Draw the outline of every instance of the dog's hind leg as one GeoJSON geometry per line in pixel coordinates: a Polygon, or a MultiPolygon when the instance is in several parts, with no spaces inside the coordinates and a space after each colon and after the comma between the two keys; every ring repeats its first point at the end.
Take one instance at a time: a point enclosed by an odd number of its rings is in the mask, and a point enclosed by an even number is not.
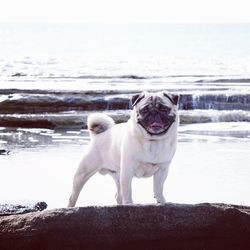
{"type": "Polygon", "coordinates": [[[99,161],[97,156],[93,157],[94,156],[90,154],[92,153],[87,153],[80,163],[78,168],[76,172],[74,177],[73,184],[72,193],[69,199],[68,206],[69,207],[74,207],[75,205],[82,188],[91,176],[93,176],[98,170],[99,161]]]}
{"type": "Polygon", "coordinates": [[[117,188],[117,192],[115,197],[118,205],[121,205],[122,203],[122,199],[120,185],[120,173],[118,172],[114,172],[110,173],[110,174],[114,180],[117,188]]]}

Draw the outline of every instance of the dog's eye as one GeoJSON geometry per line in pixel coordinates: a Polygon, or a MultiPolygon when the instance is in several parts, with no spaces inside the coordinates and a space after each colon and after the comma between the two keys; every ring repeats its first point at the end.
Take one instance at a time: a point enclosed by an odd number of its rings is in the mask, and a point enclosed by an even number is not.
{"type": "Polygon", "coordinates": [[[170,112],[170,108],[169,108],[165,106],[161,105],[159,108],[160,111],[165,112],[170,112]]]}
{"type": "Polygon", "coordinates": [[[160,111],[169,111],[169,108],[165,107],[160,107],[160,111]]]}
{"type": "Polygon", "coordinates": [[[150,109],[146,106],[144,107],[139,111],[144,114],[148,112],[149,110],[150,109]]]}

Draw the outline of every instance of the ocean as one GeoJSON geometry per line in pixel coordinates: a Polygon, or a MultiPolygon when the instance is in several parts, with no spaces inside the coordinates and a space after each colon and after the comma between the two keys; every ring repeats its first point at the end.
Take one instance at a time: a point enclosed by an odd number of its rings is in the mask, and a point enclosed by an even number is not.
{"type": "MultiPolygon", "coordinates": [[[[250,137],[250,24],[125,24],[9,23],[0,23],[0,149],[10,150],[10,155],[0,155],[0,202],[45,200],[50,208],[65,207],[71,190],[72,178],[78,163],[89,142],[89,137],[85,128],[67,127],[60,128],[30,127],[26,124],[35,124],[40,119],[67,124],[64,119],[78,120],[93,110],[78,109],[54,111],[59,98],[62,106],[72,101],[80,101],[84,96],[94,103],[98,97],[109,103],[102,112],[112,111],[114,116],[120,115],[121,110],[113,109],[112,101],[129,99],[132,93],[144,90],[167,90],[181,95],[180,111],[181,121],[178,137],[178,147],[164,191],[168,202],[188,203],[211,202],[220,202],[249,205],[250,179],[249,157],[250,137]],[[8,122],[18,121],[21,127],[7,126],[8,122]]],[[[114,205],[115,185],[110,178],[97,175],[83,189],[77,205],[114,205]]],[[[133,186],[135,203],[154,203],[151,179],[140,180],[135,179],[133,186]]],[[[122,112],[130,113],[127,106],[122,112]]]]}
{"type": "Polygon", "coordinates": [[[34,81],[43,78],[88,79],[89,82],[104,79],[106,83],[117,82],[127,77],[153,79],[152,83],[165,82],[178,82],[193,81],[212,78],[219,79],[229,79],[248,78],[250,74],[250,24],[108,24],[49,24],[1,23],[0,28],[0,77],[14,81],[17,77],[22,76],[34,81]]]}

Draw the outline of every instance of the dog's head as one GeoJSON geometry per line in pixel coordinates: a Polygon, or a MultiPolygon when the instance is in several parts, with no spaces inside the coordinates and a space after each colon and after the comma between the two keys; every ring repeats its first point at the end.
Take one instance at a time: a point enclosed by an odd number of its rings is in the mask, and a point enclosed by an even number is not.
{"type": "Polygon", "coordinates": [[[152,93],[144,92],[140,94],[132,96],[132,105],[135,110],[137,117],[137,123],[142,126],[147,133],[153,136],[163,135],[167,132],[174,122],[176,122],[177,116],[177,107],[179,99],[178,95],[171,94],[164,91],[165,92],[152,93]]]}

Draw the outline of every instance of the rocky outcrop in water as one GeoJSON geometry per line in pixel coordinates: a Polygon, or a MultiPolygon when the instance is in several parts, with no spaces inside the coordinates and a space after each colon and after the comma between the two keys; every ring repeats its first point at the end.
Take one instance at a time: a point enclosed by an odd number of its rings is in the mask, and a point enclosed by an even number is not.
{"type": "Polygon", "coordinates": [[[228,93],[230,94],[210,94],[194,95],[193,97],[193,101],[192,108],[195,109],[208,109],[227,110],[236,110],[234,109],[241,110],[250,110],[250,94],[232,94],[228,93]]]}
{"type": "MultiPolygon", "coordinates": [[[[34,93],[27,92],[23,93],[15,93],[2,95],[0,105],[0,113],[4,114],[15,113],[21,114],[28,113],[48,113],[68,111],[110,110],[130,109],[131,105],[130,101],[132,93],[125,93],[115,94],[111,91],[102,93],[98,92],[79,92],[75,93],[55,92],[34,91],[34,93]]],[[[199,95],[185,94],[181,94],[180,102],[179,106],[181,110],[204,109],[231,110],[250,110],[250,94],[232,94],[204,93],[199,95]]]]}
{"type": "Polygon", "coordinates": [[[107,110],[130,109],[130,98],[113,95],[108,96],[102,95],[91,95],[83,93],[61,93],[53,94],[49,93],[45,94],[33,94],[21,93],[19,94],[13,94],[2,97],[2,102],[0,102],[0,113],[4,114],[15,113],[21,114],[30,113],[36,114],[37,113],[49,113],[67,111],[78,111],[101,110],[107,110]]]}
{"type": "Polygon", "coordinates": [[[0,149],[0,155],[7,155],[11,152],[9,151],[4,149],[0,149]]]}
{"type": "MultiPolygon", "coordinates": [[[[66,129],[73,128],[80,128],[87,129],[87,117],[90,112],[72,112],[70,113],[61,113],[57,114],[53,113],[45,114],[12,114],[0,115],[0,126],[5,127],[10,127],[31,128],[44,128],[53,129],[68,128],[66,129]]],[[[109,112],[103,111],[114,119],[116,123],[126,122],[129,118],[130,110],[116,110],[116,112],[109,112]]],[[[94,112],[96,111],[91,111],[94,112]]]]}
{"type": "Polygon", "coordinates": [[[145,249],[236,249],[250,249],[250,207],[221,204],[211,204],[205,203],[196,205],[174,204],[167,204],[163,206],[152,205],[138,206],[90,207],[82,208],[60,209],[23,215],[19,215],[4,217],[0,218],[0,249],[7,249],[88,249],[145,249]]]}
{"type": "MultiPolygon", "coordinates": [[[[59,128],[86,128],[86,114],[90,112],[109,112],[113,110],[117,113],[123,112],[123,115],[117,114],[113,114],[113,118],[118,122],[122,122],[127,120],[129,116],[129,111],[131,107],[130,97],[135,93],[132,91],[116,91],[112,90],[100,91],[68,91],[22,90],[9,90],[5,89],[0,91],[1,96],[0,99],[0,126],[13,127],[48,128],[52,129],[59,128]],[[78,115],[84,112],[83,116],[78,115]]],[[[203,122],[224,121],[228,122],[237,121],[250,121],[250,94],[241,94],[229,93],[225,94],[214,92],[203,92],[205,93],[195,94],[182,93],[180,97],[179,109],[181,110],[181,123],[192,123],[203,122]],[[215,115],[199,111],[200,110],[208,111],[212,110],[223,111],[215,115]]]]}

